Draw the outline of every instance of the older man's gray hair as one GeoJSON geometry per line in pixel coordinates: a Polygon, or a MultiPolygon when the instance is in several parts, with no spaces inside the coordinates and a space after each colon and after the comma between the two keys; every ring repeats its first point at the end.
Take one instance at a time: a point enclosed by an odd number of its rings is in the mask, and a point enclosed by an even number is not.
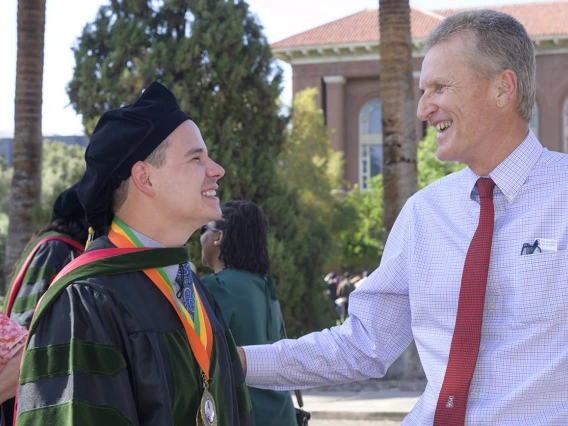
{"type": "Polygon", "coordinates": [[[464,59],[474,72],[484,78],[490,78],[507,69],[511,69],[516,73],[518,82],[518,94],[517,109],[519,113],[528,123],[531,119],[536,89],[536,64],[533,44],[523,25],[510,15],[492,10],[472,10],[458,13],[445,18],[428,36],[425,43],[426,51],[436,45],[462,33],[466,33],[466,54],[464,59]]]}

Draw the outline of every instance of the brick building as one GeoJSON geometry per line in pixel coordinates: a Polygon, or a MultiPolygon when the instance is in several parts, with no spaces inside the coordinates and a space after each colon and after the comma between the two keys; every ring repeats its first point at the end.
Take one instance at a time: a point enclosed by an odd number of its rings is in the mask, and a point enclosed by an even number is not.
{"type": "MultiPolygon", "coordinates": [[[[351,182],[366,187],[365,181],[382,170],[382,141],[380,73],[378,9],[363,11],[276,42],[271,47],[276,57],[292,65],[294,94],[308,87],[319,88],[318,104],[324,110],[328,127],[336,129],[332,141],[335,149],[345,151],[345,177],[351,182]]],[[[486,7],[511,14],[525,26],[534,43],[537,61],[537,83],[536,102],[531,127],[546,148],[557,151],[568,152],[568,0],[555,2],[486,7]]],[[[411,28],[413,43],[413,62],[416,103],[421,93],[417,86],[423,57],[422,44],[428,33],[445,17],[466,9],[440,10],[433,11],[411,8],[411,28]]],[[[424,124],[416,120],[418,135],[423,136],[425,129],[424,124]]]]}

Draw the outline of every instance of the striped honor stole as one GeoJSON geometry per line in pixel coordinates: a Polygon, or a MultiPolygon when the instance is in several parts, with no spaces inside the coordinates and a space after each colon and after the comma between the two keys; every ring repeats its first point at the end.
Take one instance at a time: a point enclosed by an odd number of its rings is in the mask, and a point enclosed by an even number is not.
{"type": "MultiPolygon", "coordinates": [[[[210,381],[209,371],[210,361],[213,344],[213,335],[211,325],[200,295],[194,283],[192,283],[195,296],[195,309],[193,318],[182,303],[177,297],[171,282],[163,267],[143,270],[174,308],[184,327],[193,353],[207,380],[210,381]]],[[[118,248],[144,248],[143,244],[131,229],[125,223],[115,216],[108,236],[111,242],[118,248]]]]}

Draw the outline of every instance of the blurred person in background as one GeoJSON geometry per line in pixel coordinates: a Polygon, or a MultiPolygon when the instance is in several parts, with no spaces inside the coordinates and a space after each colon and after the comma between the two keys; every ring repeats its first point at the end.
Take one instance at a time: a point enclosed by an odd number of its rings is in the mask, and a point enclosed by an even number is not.
{"type": "MultiPolygon", "coordinates": [[[[204,225],[201,229],[202,262],[215,272],[203,277],[202,281],[214,296],[238,346],[249,345],[269,344],[280,340],[282,329],[282,316],[274,282],[269,272],[271,262],[268,251],[268,221],[261,209],[254,202],[244,201],[230,201],[221,206],[222,218],[204,225]]],[[[295,411],[289,392],[256,389],[249,388],[256,425],[266,426],[292,426],[296,424],[295,411]]]]}
{"type": "Polygon", "coordinates": [[[34,234],[14,268],[2,311],[19,324],[27,328],[30,323],[38,301],[48,288],[52,280],[63,267],[83,252],[88,233],[88,226],[86,222],[84,209],[79,202],[76,190],[76,184],[61,193],[54,203],[51,221],[45,225],[34,234]]]}
{"type": "MultiPolygon", "coordinates": [[[[21,326],[28,328],[39,300],[47,290],[52,280],[66,265],[83,252],[88,232],[88,226],[85,219],[85,212],[78,199],[75,184],[61,193],[56,200],[53,207],[51,220],[34,234],[17,262],[14,266],[2,310],[9,318],[21,326]]],[[[12,426],[14,403],[13,399],[3,400],[2,409],[4,420],[3,426],[12,426]]],[[[20,353],[16,361],[10,361],[19,367],[20,353]]]]}

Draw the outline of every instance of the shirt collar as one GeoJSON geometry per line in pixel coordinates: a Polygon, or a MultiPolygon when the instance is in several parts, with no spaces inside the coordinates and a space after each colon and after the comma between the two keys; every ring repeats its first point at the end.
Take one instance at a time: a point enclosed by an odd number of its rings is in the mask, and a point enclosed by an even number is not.
{"type": "MultiPolygon", "coordinates": [[[[158,242],[148,237],[137,231],[132,228],[130,228],[132,231],[138,238],[144,247],[153,248],[164,248],[165,246],[158,242]]],[[[179,265],[171,265],[163,268],[167,275],[170,280],[170,283],[174,283],[178,271],[179,265]]]]}
{"type": "MultiPolygon", "coordinates": [[[[503,161],[494,169],[490,172],[489,176],[511,204],[516,198],[534,166],[542,154],[543,147],[530,129],[527,136],[515,150],[503,161]]],[[[478,193],[475,185],[477,181],[481,176],[477,176],[471,169],[467,168],[467,180],[470,197],[476,197],[478,193]]]]}

